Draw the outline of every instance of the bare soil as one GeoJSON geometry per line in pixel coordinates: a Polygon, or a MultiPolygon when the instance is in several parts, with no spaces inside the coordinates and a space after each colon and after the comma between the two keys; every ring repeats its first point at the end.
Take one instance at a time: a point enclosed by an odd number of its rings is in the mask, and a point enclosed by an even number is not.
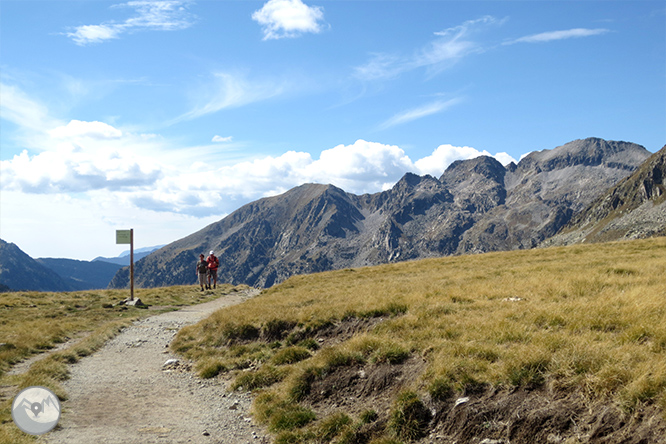
{"type": "Polygon", "coordinates": [[[224,296],[214,301],[151,317],[138,321],[124,330],[93,355],[82,359],[70,367],[71,378],[63,384],[69,399],[62,403],[62,417],[56,429],[37,440],[51,444],[130,443],[213,443],[231,444],[269,442],[262,429],[252,422],[249,412],[252,399],[248,393],[229,392],[225,382],[219,379],[203,380],[188,372],[189,364],[169,352],[168,345],[178,330],[183,326],[197,322],[218,309],[237,304],[258,294],[258,290],[252,289],[224,296]],[[177,363],[165,366],[168,359],[180,359],[177,363]]]}
{"type": "Polygon", "coordinates": [[[599,400],[591,401],[579,392],[557,392],[542,387],[532,390],[522,388],[508,389],[490,388],[484,392],[467,397],[468,401],[460,403],[461,398],[452,398],[448,402],[430,405],[435,414],[429,436],[421,440],[419,444],[446,443],[524,444],[533,443],[564,444],[584,443],[607,444],[666,444],[666,423],[661,412],[654,406],[648,406],[630,414],[622,411],[619,406],[599,400]]]}

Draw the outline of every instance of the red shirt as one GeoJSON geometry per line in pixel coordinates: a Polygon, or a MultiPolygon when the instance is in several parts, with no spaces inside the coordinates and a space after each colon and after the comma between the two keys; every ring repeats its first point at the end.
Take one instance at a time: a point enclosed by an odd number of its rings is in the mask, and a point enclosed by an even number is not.
{"type": "Polygon", "coordinates": [[[211,269],[215,270],[218,268],[219,264],[219,260],[213,255],[212,255],[207,258],[208,268],[211,269]]]}

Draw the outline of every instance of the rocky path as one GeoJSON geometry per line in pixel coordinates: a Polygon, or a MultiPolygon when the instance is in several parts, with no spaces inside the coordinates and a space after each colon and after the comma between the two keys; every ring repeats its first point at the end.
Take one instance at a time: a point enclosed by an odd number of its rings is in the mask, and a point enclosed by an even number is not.
{"type": "Polygon", "coordinates": [[[123,331],[92,356],[84,358],[70,368],[71,378],[63,384],[70,398],[63,405],[63,412],[59,425],[54,431],[40,437],[38,441],[51,444],[132,443],[211,443],[220,444],[268,443],[269,439],[262,433],[261,428],[252,423],[249,413],[251,402],[250,394],[228,393],[225,385],[215,380],[202,380],[190,372],[179,370],[178,366],[164,366],[165,362],[176,357],[168,353],[168,345],[176,333],[182,326],[194,323],[206,317],[217,309],[240,303],[258,294],[258,290],[251,289],[224,296],[214,301],[155,316],[138,321],[123,331]]]}

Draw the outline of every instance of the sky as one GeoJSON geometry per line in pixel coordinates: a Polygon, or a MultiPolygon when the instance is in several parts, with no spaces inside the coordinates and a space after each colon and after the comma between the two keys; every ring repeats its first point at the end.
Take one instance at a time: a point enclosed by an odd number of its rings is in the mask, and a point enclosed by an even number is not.
{"type": "Polygon", "coordinates": [[[14,243],[32,257],[59,257],[85,260],[120,254],[128,245],[115,245],[115,230],[134,228],[136,248],[167,244],[195,232],[256,199],[279,194],[304,183],[331,183],[357,195],[387,190],[407,172],[440,176],[452,161],[489,154],[506,165],[535,150],[551,149],[577,139],[593,137],[639,143],[654,153],[666,144],[666,4],[662,1],[454,1],[420,0],[116,1],[0,0],[0,239],[14,243]]]}

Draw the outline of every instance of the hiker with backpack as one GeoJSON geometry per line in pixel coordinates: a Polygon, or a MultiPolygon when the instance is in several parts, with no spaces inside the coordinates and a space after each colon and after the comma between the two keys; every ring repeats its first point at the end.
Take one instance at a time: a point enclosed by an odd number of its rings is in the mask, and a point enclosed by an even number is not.
{"type": "Polygon", "coordinates": [[[213,281],[213,289],[216,288],[217,274],[217,270],[219,266],[219,259],[215,256],[213,251],[211,251],[207,259],[208,273],[208,289],[211,289],[211,277],[213,281]]]}
{"type": "Polygon", "coordinates": [[[206,283],[206,278],[208,274],[208,262],[204,259],[204,255],[200,254],[199,260],[196,267],[196,273],[198,277],[199,283],[201,287],[201,291],[204,291],[204,286],[206,283]]]}

